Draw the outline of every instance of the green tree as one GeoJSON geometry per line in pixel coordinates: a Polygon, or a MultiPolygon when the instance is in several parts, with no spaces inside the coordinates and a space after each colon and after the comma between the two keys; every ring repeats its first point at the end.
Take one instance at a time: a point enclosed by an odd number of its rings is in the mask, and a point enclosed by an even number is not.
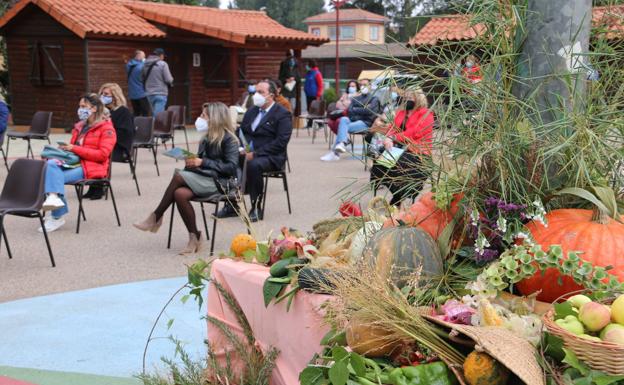
{"type": "Polygon", "coordinates": [[[284,26],[301,30],[306,30],[303,20],[308,17],[324,12],[324,0],[291,0],[287,1],[281,0],[238,0],[230,2],[230,8],[253,10],[265,10],[268,16],[277,21],[284,26]]]}

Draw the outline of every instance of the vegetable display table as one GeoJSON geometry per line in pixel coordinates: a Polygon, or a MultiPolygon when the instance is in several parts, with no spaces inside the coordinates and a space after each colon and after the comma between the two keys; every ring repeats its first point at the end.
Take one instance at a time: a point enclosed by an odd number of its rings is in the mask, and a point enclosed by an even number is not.
{"type": "MultiPolygon", "coordinates": [[[[329,330],[328,326],[323,324],[321,306],[331,296],[313,294],[301,291],[295,297],[289,311],[286,311],[286,300],[276,305],[271,304],[265,309],[262,290],[265,279],[269,276],[269,269],[265,266],[226,259],[213,261],[211,276],[236,298],[248,320],[257,342],[264,352],[271,346],[280,351],[271,380],[271,385],[290,385],[299,383],[298,376],[316,352],[321,352],[320,341],[329,330]]],[[[212,285],[208,291],[207,311],[209,316],[216,318],[226,323],[234,333],[242,337],[242,330],[233,313],[218,291],[212,285]]],[[[226,352],[234,353],[230,343],[212,324],[208,323],[208,339],[220,362],[224,363],[226,352]]]]}

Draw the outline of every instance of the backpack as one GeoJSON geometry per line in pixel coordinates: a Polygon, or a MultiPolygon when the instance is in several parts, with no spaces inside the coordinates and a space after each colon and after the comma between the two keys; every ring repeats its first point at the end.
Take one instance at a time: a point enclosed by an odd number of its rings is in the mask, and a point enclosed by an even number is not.
{"type": "Polygon", "coordinates": [[[155,61],[149,65],[148,69],[144,77],[142,77],[142,82],[145,87],[146,82],[148,79],[153,69],[158,63],[161,60],[157,60],[155,61]]]}

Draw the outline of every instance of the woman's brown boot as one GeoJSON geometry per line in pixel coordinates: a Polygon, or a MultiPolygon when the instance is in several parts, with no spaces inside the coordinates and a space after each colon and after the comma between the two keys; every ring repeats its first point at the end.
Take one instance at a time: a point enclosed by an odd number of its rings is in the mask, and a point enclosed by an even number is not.
{"type": "Polygon", "coordinates": [[[149,231],[155,233],[158,231],[161,226],[163,221],[163,216],[157,222],[155,213],[151,213],[148,218],[141,222],[135,223],[134,222],[133,226],[140,230],[145,231],[149,231]]]}
{"type": "Polygon", "coordinates": [[[189,241],[187,245],[179,254],[184,256],[195,255],[203,250],[205,245],[203,241],[201,235],[200,231],[199,235],[194,233],[189,233],[189,241]]]}

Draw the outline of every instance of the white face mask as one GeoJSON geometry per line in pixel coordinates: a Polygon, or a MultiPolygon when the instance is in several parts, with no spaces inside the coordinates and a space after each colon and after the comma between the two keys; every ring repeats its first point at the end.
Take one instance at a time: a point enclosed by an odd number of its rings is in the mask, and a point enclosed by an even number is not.
{"type": "Polygon", "coordinates": [[[289,91],[292,91],[294,88],[296,84],[296,81],[290,81],[292,82],[288,82],[285,84],[285,88],[289,91]]]}
{"type": "Polygon", "coordinates": [[[264,106],[266,103],[266,98],[262,95],[257,92],[253,94],[253,102],[255,106],[260,107],[264,106]]]}
{"type": "Polygon", "coordinates": [[[205,119],[201,117],[198,117],[195,122],[195,126],[196,130],[200,133],[203,133],[208,131],[208,121],[205,119]]]}
{"type": "Polygon", "coordinates": [[[369,89],[368,86],[365,86],[361,88],[360,91],[363,95],[367,95],[369,93],[369,89]]]}

